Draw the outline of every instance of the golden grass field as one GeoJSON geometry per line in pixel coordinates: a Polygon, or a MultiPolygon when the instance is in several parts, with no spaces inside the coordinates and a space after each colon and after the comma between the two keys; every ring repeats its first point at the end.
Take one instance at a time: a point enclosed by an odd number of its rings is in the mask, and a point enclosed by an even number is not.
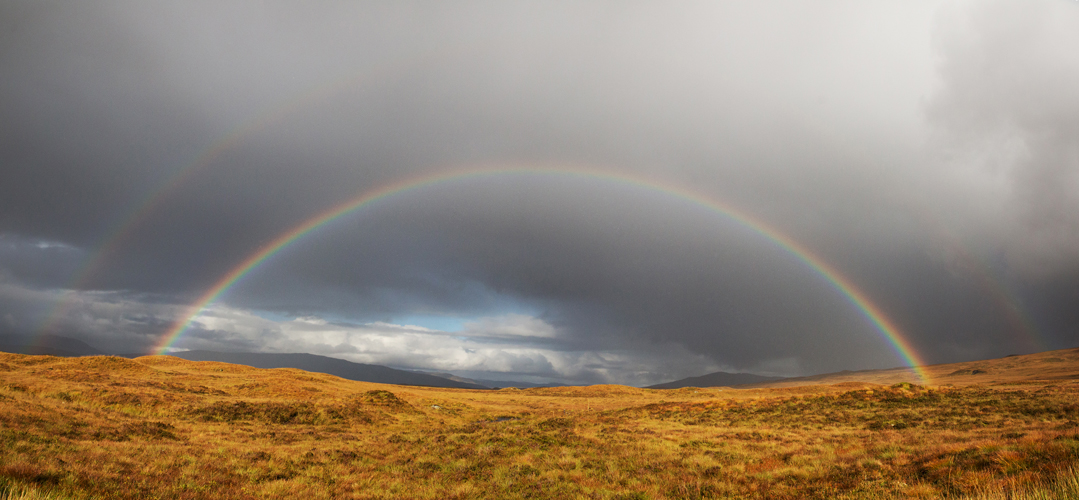
{"type": "Polygon", "coordinates": [[[928,367],[929,385],[917,385],[908,369],[837,374],[749,389],[724,388],[657,390],[610,386],[488,391],[379,385],[290,369],[265,370],[213,362],[191,362],[168,356],[67,358],[0,354],[0,499],[133,498],[565,498],[630,499],[770,498],[1079,498],[1079,348],[978,362],[928,367]]]}

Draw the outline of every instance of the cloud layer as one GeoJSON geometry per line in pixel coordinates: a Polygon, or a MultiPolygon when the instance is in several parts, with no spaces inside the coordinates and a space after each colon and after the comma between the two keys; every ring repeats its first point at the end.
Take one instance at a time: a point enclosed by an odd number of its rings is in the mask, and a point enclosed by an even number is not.
{"type": "Polygon", "coordinates": [[[669,187],[658,189],[601,178],[537,173],[476,176],[421,187],[381,200],[308,234],[245,276],[202,315],[177,347],[258,350],[302,350],[414,368],[588,382],[645,383],[721,369],[787,374],[895,366],[903,361],[843,293],[778,243],[675,192],[687,189],[756,217],[834,266],[889,315],[928,362],[943,362],[1073,346],[1079,336],[1079,138],[1079,87],[1079,8],[1073,1],[1032,2],[634,3],[344,3],[302,7],[253,3],[101,1],[72,6],[10,1],[0,8],[0,164],[0,316],[6,332],[33,333],[44,328],[108,346],[151,347],[188,304],[272,239],[334,205],[394,183],[476,166],[598,170],[669,187]]]}

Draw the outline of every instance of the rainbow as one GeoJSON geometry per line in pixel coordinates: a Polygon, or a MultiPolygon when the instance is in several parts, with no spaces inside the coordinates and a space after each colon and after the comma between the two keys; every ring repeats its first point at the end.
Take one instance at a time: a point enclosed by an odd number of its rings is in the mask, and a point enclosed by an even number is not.
{"type": "MultiPolygon", "coordinates": [[[[217,158],[243,141],[246,137],[279,121],[281,117],[299,107],[304,101],[298,101],[249,121],[222,136],[196,155],[193,159],[138,201],[133,209],[101,239],[96,251],[89,256],[69,281],[67,289],[79,289],[88,278],[96,273],[106,260],[126,242],[136,229],[144,224],[158,211],[163,203],[170,198],[185,184],[197,174],[213,163],[217,158]]],[[[37,330],[40,335],[50,331],[67,306],[67,300],[61,298],[50,310],[37,330]]]]}
{"type": "Polygon", "coordinates": [[[663,183],[657,180],[596,169],[519,167],[521,168],[477,168],[451,171],[406,179],[364,192],[344,202],[329,208],[280,235],[243,260],[182,311],[178,319],[164,334],[153,352],[164,355],[182,335],[202,311],[248,273],[284,248],[316,229],[354,211],[387,198],[445,182],[479,177],[529,174],[568,176],[609,181],[660,191],[721,214],[772,241],[805,264],[814,272],[825,279],[849,301],[870,322],[894,350],[924,383],[929,382],[924,363],[912,344],[894,323],[852,282],[801,244],[763,222],[733,207],[686,188],[663,183]]]}
{"type": "MultiPolygon", "coordinates": [[[[348,73],[300,92],[279,104],[260,112],[231,129],[200,151],[172,174],[168,176],[145,196],[141,197],[123,219],[119,220],[99,241],[95,251],[90,254],[72,276],[67,286],[67,290],[79,289],[134,233],[158,212],[165,201],[175,196],[180,189],[198,174],[213,164],[221,155],[234,148],[252,135],[282,122],[288,116],[363,82],[373,84],[384,83],[404,74],[407,68],[415,67],[446,52],[450,48],[443,48],[409,59],[388,61],[374,67],[348,73]]],[[[36,330],[38,336],[50,332],[69,304],[65,294],[50,309],[36,330]]]]}
{"type": "Polygon", "coordinates": [[[920,216],[923,226],[928,228],[940,244],[947,248],[964,271],[977,278],[980,285],[990,299],[994,301],[1008,323],[1014,330],[1023,334],[1024,348],[1029,352],[1043,352],[1051,349],[1035,322],[1021,305],[1023,301],[1007,283],[1003,277],[984,258],[969,250],[969,246],[965,244],[952,232],[948,231],[937,215],[923,208],[919,210],[916,206],[913,213],[920,216]]]}

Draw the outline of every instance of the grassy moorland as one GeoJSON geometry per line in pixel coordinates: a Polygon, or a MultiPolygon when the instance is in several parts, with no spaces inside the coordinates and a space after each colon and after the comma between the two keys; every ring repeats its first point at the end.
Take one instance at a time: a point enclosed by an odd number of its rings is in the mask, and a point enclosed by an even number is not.
{"type": "Polygon", "coordinates": [[[1079,498],[1079,349],[930,368],[931,386],[911,384],[909,370],[886,371],[839,375],[800,386],[653,390],[616,386],[484,391],[393,386],[357,382],[291,369],[268,370],[155,355],[131,360],[113,357],[65,358],[0,354],[0,499],[133,498],[563,498],[633,499],[760,498],[1079,498]]]}

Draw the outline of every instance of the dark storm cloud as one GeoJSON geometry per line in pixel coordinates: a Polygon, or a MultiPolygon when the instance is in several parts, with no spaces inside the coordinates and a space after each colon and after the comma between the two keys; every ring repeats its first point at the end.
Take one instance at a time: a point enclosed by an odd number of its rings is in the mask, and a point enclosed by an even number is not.
{"type": "Polygon", "coordinates": [[[14,234],[0,234],[0,281],[15,282],[30,284],[42,287],[61,287],[77,269],[79,265],[86,257],[85,253],[79,249],[63,243],[45,240],[24,238],[14,234]]]}
{"type": "MultiPolygon", "coordinates": [[[[806,245],[858,285],[896,321],[929,362],[942,362],[1074,344],[1077,321],[1065,306],[1074,295],[1079,198],[1075,51],[1079,10],[1069,2],[1022,3],[634,3],[321,3],[317,8],[255,3],[4,3],[0,39],[0,232],[9,244],[0,254],[0,277],[8,292],[1,313],[26,330],[65,292],[75,305],[54,313],[56,326],[114,343],[121,336],[146,347],[180,309],[263,244],[330,206],[389,182],[474,165],[587,166],[654,178],[738,206],[806,245]],[[1021,306],[1037,333],[1026,331],[1007,302],[1021,306]],[[82,280],[74,280],[104,242],[107,250],[82,280]]],[[[510,371],[546,378],[645,383],[720,368],[789,374],[898,365],[901,361],[854,306],[828,281],[768,238],[676,196],[610,181],[553,175],[508,175],[444,183],[392,197],[316,231],[249,274],[194,325],[184,347],[318,351],[361,361],[474,373],[510,371]],[[419,316],[453,318],[469,326],[456,333],[398,329],[419,316]]]]}

